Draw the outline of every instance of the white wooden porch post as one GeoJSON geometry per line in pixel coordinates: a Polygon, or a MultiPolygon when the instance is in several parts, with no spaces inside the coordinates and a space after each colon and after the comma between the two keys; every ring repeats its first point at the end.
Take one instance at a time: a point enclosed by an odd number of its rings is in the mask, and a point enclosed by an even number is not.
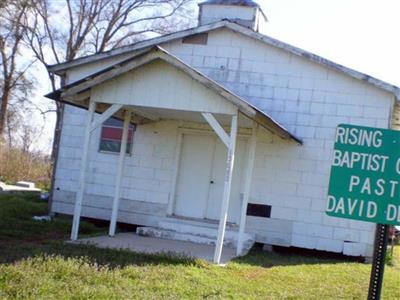
{"type": "Polygon", "coordinates": [[[234,115],[232,118],[231,128],[227,158],[223,197],[222,201],[221,210],[220,220],[219,224],[217,241],[215,249],[214,258],[214,263],[219,264],[221,257],[226,226],[227,217],[231,190],[232,179],[236,144],[238,116],[234,115]]]}
{"type": "Polygon", "coordinates": [[[91,131],[91,127],[94,114],[96,106],[96,103],[92,100],[90,100],[86,124],[82,156],[80,173],[78,185],[78,190],[76,195],[76,199],[74,211],[72,228],[71,233],[71,240],[76,240],[78,237],[80,218],[81,213],[83,196],[84,195],[85,175],[87,166],[87,162],[91,131]]]}
{"type": "Polygon", "coordinates": [[[109,230],[109,235],[114,237],[115,233],[119,207],[120,198],[121,184],[123,172],[124,165],[124,161],[126,154],[128,135],[129,131],[129,127],[131,116],[131,111],[127,110],[125,111],[124,120],[123,131],[120,150],[118,166],[116,181],[115,186],[115,192],[113,202],[112,211],[109,230]]]}
{"type": "Polygon", "coordinates": [[[241,212],[241,216],[240,220],[239,231],[237,246],[237,256],[241,255],[243,250],[243,237],[245,229],[246,223],[247,206],[248,204],[250,194],[252,178],[256,148],[258,127],[257,123],[253,121],[252,132],[250,142],[250,146],[247,160],[245,178],[245,182],[243,200],[241,212]]]}

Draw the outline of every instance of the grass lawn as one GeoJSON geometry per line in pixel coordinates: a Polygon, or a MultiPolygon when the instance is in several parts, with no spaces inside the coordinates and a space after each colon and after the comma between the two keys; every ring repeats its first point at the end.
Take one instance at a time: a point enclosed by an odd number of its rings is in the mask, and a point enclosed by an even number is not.
{"type": "MultiPolygon", "coordinates": [[[[266,253],[255,250],[245,257],[233,261],[226,267],[218,267],[202,261],[164,255],[154,256],[121,251],[98,249],[93,247],[62,244],[69,237],[70,219],[60,218],[50,222],[39,222],[30,220],[32,216],[45,214],[47,205],[30,197],[0,197],[0,299],[28,298],[33,299],[63,299],[67,298],[80,299],[180,299],[184,298],[261,299],[366,299],[371,265],[339,260],[329,260],[312,257],[266,253]]],[[[396,260],[393,266],[386,266],[383,291],[383,299],[400,299],[400,248],[396,247],[396,260]]],[[[106,230],[82,221],[82,234],[98,234],[106,230]]]]}

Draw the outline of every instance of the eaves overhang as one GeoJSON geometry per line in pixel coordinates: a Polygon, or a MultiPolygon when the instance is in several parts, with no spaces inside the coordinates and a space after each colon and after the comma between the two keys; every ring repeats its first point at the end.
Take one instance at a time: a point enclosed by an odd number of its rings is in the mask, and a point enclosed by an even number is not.
{"type": "MultiPolygon", "coordinates": [[[[175,56],[158,46],[157,46],[140,53],[126,60],[97,72],[46,95],[45,97],[66,103],[70,102],[77,107],[76,102],[65,100],[76,95],[83,94],[89,91],[94,87],[132,70],[138,68],[155,60],[160,59],[175,67],[206,87],[210,89],[237,107],[240,113],[253,120],[268,130],[276,134],[282,138],[292,140],[299,144],[303,144],[301,140],[289,131],[270,116],[245,100],[227,89],[213,80],[192,67],[188,65],[175,56]]],[[[81,104],[77,106],[85,108],[85,104],[81,104]]]]}

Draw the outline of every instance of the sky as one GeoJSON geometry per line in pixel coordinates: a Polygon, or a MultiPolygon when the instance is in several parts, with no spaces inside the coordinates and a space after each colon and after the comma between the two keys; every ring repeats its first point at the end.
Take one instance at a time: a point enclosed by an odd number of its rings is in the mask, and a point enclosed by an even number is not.
{"type": "Polygon", "coordinates": [[[271,36],[339,63],[396,85],[400,86],[400,26],[399,21],[400,1],[396,0],[258,0],[269,20],[264,32],[271,36]]]}
{"type": "MultiPolygon", "coordinates": [[[[269,20],[264,29],[263,33],[287,43],[312,52],[333,61],[388,82],[400,86],[400,25],[398,21],[400,9],[400,0],[257,0],[269,20]]],[[[38,139],[36,149],[48,152],[51,148],[50,140],[53,133],[55,120],[54,115],[48,115],[44,124],[41,116],[34,117],[37,122],[45,125],[42,136],[38,139]]],[[[39,87],[36,93],[37,101],[45,104],[46,100],[41,96],[50,91],[50,86],[46,81],[46,77],[38,75],[39,87]]]]}

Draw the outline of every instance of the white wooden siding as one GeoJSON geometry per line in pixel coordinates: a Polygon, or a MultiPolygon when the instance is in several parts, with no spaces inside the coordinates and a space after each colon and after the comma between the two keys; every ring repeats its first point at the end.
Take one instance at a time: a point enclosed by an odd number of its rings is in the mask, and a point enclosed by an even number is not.
{"type": "Polygon", "coordinates": [[[181,71],[163,61],[157,60],[135,70],[127,73],[96,87],[92,89],[92,97],[96,102],[128,104],[132,105],[156,108],[161,108],[187,111],[204,112],[227,114],[235,114],[236,112],[234,105],[190,77],[181,71]]]}

